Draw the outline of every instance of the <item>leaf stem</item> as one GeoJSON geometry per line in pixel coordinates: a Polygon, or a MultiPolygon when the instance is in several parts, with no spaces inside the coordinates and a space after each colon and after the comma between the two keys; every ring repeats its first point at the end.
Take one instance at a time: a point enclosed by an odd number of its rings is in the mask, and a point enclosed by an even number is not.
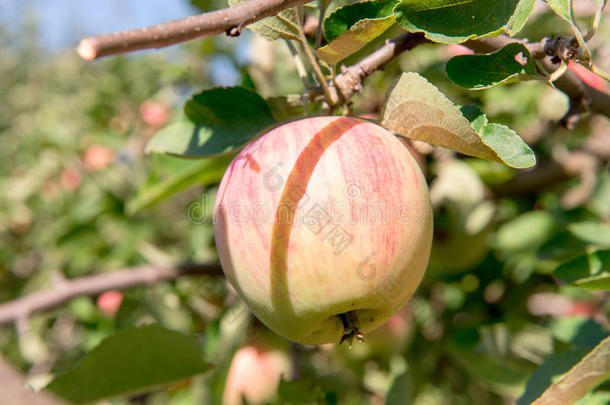
{"type": "MultiPolygon", "coordinates": [[[[317,79],[320,85],[321,86],[327,102],[331,109],[331,111],[334,106],[329,88],[323,73],[320,66],[307,41],[304,31],[303,32],[302,18],[299,18],[300,22],[298,28],[299,41],[313,69],[317,79]]],[[[301,17],[301,14],[298,15],[301,17]]]]}
{"type": "Polygon", "coordinates": [[[315,37],[315,48],[319,48],[321,44],[321,37],[324,19],[326,11],[326,5],[324,1],[325,0],[318,0],[319,8],[318,26],[316,30],[315,37]]]}

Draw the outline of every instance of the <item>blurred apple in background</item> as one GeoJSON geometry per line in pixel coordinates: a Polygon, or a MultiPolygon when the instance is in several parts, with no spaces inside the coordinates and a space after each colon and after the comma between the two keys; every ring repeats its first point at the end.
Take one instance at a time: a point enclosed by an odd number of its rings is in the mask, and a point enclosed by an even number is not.
{"type": "Polygon", "coordinates": [[[268,403],[276,398],[279,383],[282,378],[289,379],[291,372],[291,365],[289,357],[285,350],[273,349],[259,345],[251,345],[240,348],[234,355],[225,384],[222,405],[242,405],[242,395],[246,398],[248,404],[254,405],[268,403]]]}
{"type": "Polygon", "coordinates": [[[88,169],[93,171],[102,169],[112,162],[113,158],[113,154],[111,150],[105,146],[99,145],[93,145],[88,148],[85,153],[83,159],[83,165],[88,169]]]}
{"type": "Polygon", "coordinates": [[[61,174],[61,184],[63,188],[69,191],[76,191],[80,187],[82,179],[80,172],[74,168],[65,168],[61,174]]]}
{"type": "Polygon", "coordinates": [[[115,314],[118,310],[121,304],[123,297],[123,295],[120,291],[111,290],[103,293],[98,297],[97,301],[97,305],[99,309],[104,315],[111,316],[115,314]]]}
{"type": "Polygon", "coordinates": [[[139,111],[142,121],[147,125],[155,128],[159,128],[165,126],[169,120],[170,116],[170,110],[164,105],[158,102],[148,100],[141,104],[139,111]]]}
{"type": "Polygon", "coordinates": [[[608,82],[604,79],[591,71],[584,66],[578,63],[570,61],[568,65],[569,70],[576,74],[578,77],[590,86],[600,91],[604,91],[605,92],[608,88],[608,82]]]}

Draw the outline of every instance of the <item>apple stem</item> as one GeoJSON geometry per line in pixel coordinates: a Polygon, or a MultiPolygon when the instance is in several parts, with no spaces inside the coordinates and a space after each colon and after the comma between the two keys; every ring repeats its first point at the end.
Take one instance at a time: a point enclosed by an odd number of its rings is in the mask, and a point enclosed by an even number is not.
{"type": "Polygon", "coordinates": [[[364,336],[355,325],[357,321],[357,319],[353,311],[349,311],[351,312],[339,314],[338,316],[341,320],[344,328],[344,333],[339,343],[340,344],[347,340],[349,344],[349,348],[351,348],[354,337],[360,342],[364,342],[364,336]]]}

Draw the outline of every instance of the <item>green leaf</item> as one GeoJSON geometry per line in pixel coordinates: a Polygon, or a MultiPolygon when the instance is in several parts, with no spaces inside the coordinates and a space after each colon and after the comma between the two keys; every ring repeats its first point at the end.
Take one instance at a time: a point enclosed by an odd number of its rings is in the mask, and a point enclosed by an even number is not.
{"type": "Polygon", "coordinates": [[[590,348],[594,346],[603,339],[609,336],[609,333],[598,323],[587,317],[569,316],[571,317],[560,318],[552,321],[550,327],[554,337],[558,340],[572,345],[577,348],[590,348]]]}
{"type": "Polygon", "coordinates": [[[303,380],[287,381],[281,378],[278,388],[278,395],[282,404],[300,405],[311,404],[321,404],[324,397],[324,393],[320,387],[309,381],[303,380]]]}
{"type": "Polygon", "coordinates": [[[509,36],[513,36],[517,34],[523,27],[527,21],[534,8],[536,0],[523,0],[519,2],[516,10],[508,24],[507,28],[507,32],[509,36]]]}
{"type": "Polygon", "coordinates": [[[122,330],[107,338],[88,354],[78,365],[68,372],[55,378],[48,387],[52,391],[72,402],[80,404],[138,391],[184,379],[206,371],[209,367],[204,359],[202,349],[196,337],[189,336],[153,325],[122,330]]]}
{"type": "MultiPolygon", "coordinates": [[[[588,349],[578,349],[552,355],[545,360],[531,375],[526,385],[525,390],[521,396],[517,400],[516,405],[529,405],[544,392],[546,388],[550,386],[555,378],[566,372],[577,363],[587,353],[588,349]]],[[[562,404],[564,402],[557,402],[562,404]]]]}
{"type": "Polygon", "coordinates": [[[405,137],[418,140],[445,147],[470,156],[501,162],[512,167],[521,168],[532,167],[535,163],[534,153],[515,132],[504,126],[497,124],[487,124],[486,117],[478,118],[481,114],[471,117],[472,125],[462,112],[433,85],[424,78],[415,73],[403,73],[387,93],[382,114],[381,125],[405,137]],[[480,130],[480,134],[476,132],[475,127],[480,130]]]}
{"type": "Polygon", "coordinates": [[[316,51],[319,57],[329,63],[334,64],[356,52],[391,27],[396,22],[392,11],[397,1],[391,0],[377,1],[373,0],[348,5],[337,9],[324,20],[324,32],[329,44],[316,51]]]}
{"type": "MultiPolygon", "coordinates": [[[[587,354],[581,358],[577,355],[582,351],[574,351],[569,361],[575,358],[578,362],[574,365],[556,382],[551,385],[543,391],[531,405],[545,405],[558,404],[567,405],[575,403],[600,383],[610,377],[610,336],[602,341],[587,354]]],[[[517,404],[529,404],[530,402],[521,401],[522,397],[517,404]]],[[[570,362],[565,362],[560,366],[566,366],[570,362]]],[[[554,371],[558,371],[559,367],[554,371]]]]}
{"type": "Polygon", "coordinates": [[[555,276],[564,282],[577,285],[586,288],[610,290],[610,250],[603,250],[589,253],[575,258],[557,267],[554,272],[555,276]]]}
{"type": "Polygon", "coordinates": [[[147,153],[164,153],[184,157],[205,157],[233,152],[241,148],[261,132],[275,123],[273,116],[267,103],[256,93],[239,87],[209,89],[193,96],[185,105],[185,113],[187,118],[170,125],[159,132],[150,140],[146,148],[147,153]]]}
{"type": "Polygon", "coordinates": [[[393,381],[391,386],[386,396],[385,405],[407,405],[412,403],[413,399],[413,393],[412,380],[409,369],[403,373],[396,376],[393,381]]]}
{"type": "MultiPolygon", "coordinates": [[[[248,25],[247,28],[255,32],[269,40],[274,40],[279,38],[297,40],[299,39],[299,21],[298,14],[295,8],[291,8],[282,11],[275,15],[263,19],[248,25]]],[[[240,3],[244,0],[229,0],[228,2],[230,6],[232,6],[240,3]]]]}
{"type": "Polygon", "coordinates": [[[553,217],[546,211],[531,211],[520,215],[510,221],[505,223],[498,228],[495,244],[499,249],[512,252],[528,251],[535,250],[550,238],[553,234],[555,227],[553,217]]]}
{"type": "Polygon", "coordinates": [[[545,0],[546,2],[555,13],[566,21],[571,22],[572,19],[571,0],[545,0]]]}
{"type": "Polygon", "coordinates": [[[185,189],[196,184],[205,185],[216,183],[220,181],[228,165],[234,156],[233,154],[203,160],[198,162],[191,167],[180,172],[157,184],[145,188],[139,192],[137,196],[128,202],[126,206],[126,211],[128,215],[133,215],[144,209],[149,208],[185,189]]]}
{"type": "Polygon", "coordinates": [[[471,89],[484,89],[497,85],[524,79],[528,79],[536,76],[537,72],[535,64],[529,50],[523,44],[517,43],[512,43],[493,53],[480,55],[463,55],[455,56],[447,62],[446,69],[447,74],[450,80],[460,87],[471,89]]]}
{"type": "Polygon", "coordinates": [[[604,248],[610,248],[610,226],[601,222],[587,221],[585,222],[573,223],[568,226],[569,231],[575,236],[585,242],[604,248]]]}
{"type": "Polygon", "coordinates": [[[521,5],[519,0],[471,0],[467,1],[447,0],[402,0],[394,9],[396,20],[406,30],[412,32],[423,32],[426,37],[434,42],[447,43],[460,43],[470,39],[507,32],[513,32],[522,27],[531,9],[531,0],[520,0],[527,4],[521,5]]]}

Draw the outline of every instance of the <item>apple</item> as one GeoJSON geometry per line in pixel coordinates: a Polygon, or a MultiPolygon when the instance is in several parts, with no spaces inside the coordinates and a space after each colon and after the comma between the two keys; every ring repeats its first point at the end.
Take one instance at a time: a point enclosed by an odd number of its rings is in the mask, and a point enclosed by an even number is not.
{"type": "Polygon", "coordinates": [[[63,188],[69,191],[74,192],[81,186],[82,178],[80,173],[77,169],[73,168],[65,168],[61,173],[61,184],[63,188]]]}
{"type": "Polygon", "coordinates": [[[242,405],[242,396],[245,396],[248,404],[258,404],[269,403],[275,399],[281,377],[288,378],[291,371],[290,359],[283,350],[269,350],[256,346],[245,346],[236,352],[231,363],[223,392],[223,405],[242,405]]]}
{"type": "Polygon", "coordinates": [[[162,127],[167,124],[170,118],[170,112],[168,108],[164,105],[160,103],[151,100],[147,100],[141,104],[139,111],[142,121],[147,125],[156,128],[162,127]]]}
{"type": "Polygon", "coordinates": [[[576,74],[581,80],[590,86],[598,90],[603,92],[607,90],[608,85],[605,79],[594,73],[588,69],[584,66],[578,63],[570,61],[568,65],[569,70],[576,74]]]}
{"type": "Polygon", "coordinates": [[[98,297],[97,301],[97,305],[100,311],[105,315],[109,316],[113,316],[118,310],[121,304],[123,297],[123,295],[120,291],[110,290],[103,293],[98,297]]]}
{"type": "Polygon", "coordinates": [[[255,315],[268,327],[284,338],[306,344],[324,344],[359,337],[381,325],[405,305],[421,281],[429,259],[433,227],[432,212],[426,181],[414,157],[392,133],[373,123],[350,117],[313,117],[282,125],[257,138],[242,150],[230,164],[220,184],[214,209],[214,234],[220,260],[227,278],[255,315]]]}
{"type": "Polygon", "coordinates": [[[113,155],[111,150],[101,145],[93,145],[87,149],[83,158],[83,163],[86,168],[90,170],[99,170],[107,166],[113,160],[113,155]]]}

